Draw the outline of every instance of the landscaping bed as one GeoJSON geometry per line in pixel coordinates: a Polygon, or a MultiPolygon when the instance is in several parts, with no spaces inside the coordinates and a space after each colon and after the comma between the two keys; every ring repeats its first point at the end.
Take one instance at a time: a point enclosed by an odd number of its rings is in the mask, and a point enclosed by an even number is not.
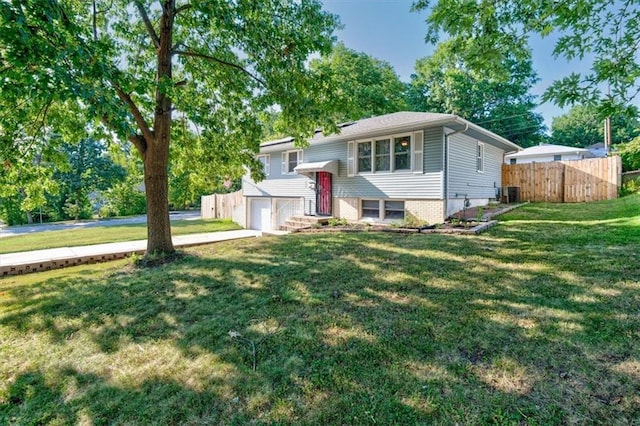
{"type": "Polygon", "coordinates": [[[482,207],[471,207],[462,212],[457,213],[451,217],[443,224],[408,226],[404,224],[374,224],[359,222],[349,222],[337,219],[331,220],[328,223],[298,230],[297,232],[311,233],[328,232],[385,232],[407,234],[414,234],[418,233],[425,234],[443,233],[448,234],[479,234],[496,225],[499,221],[492,219],[527,203],[513,204],[500,204],[482,207]]]}

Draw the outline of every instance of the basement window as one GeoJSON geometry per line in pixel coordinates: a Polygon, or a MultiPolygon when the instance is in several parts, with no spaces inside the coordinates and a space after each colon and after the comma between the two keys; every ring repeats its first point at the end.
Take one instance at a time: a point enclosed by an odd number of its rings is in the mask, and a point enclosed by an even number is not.
{"type": "Polygon", "coordinates": [[[380,215],[380,205],[379,200],[362,200],[361,208],[362,214],[362,218],[368,218],[379,219],[380,215]]]}
{"type": "Polygon", "coordinates": [[[384,204],[385,208],[384,209],[384,219],[404,220],[404,201],[385,201],[384,204]]]}

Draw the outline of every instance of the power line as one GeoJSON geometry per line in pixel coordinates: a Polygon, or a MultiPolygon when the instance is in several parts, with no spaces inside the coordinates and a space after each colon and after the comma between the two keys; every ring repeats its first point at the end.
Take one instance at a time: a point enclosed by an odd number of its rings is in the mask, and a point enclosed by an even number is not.
{"type": "Polygon", "coordinates": [[[509,116],[497,118],[494,119],[477,122],[474,124],[478,124],[478,125],[496,121],[505,120],[518,117],[525,116],[530,116],[536,114],[534,113],[528,112],[530,113],[525,113],[509,116]]]}

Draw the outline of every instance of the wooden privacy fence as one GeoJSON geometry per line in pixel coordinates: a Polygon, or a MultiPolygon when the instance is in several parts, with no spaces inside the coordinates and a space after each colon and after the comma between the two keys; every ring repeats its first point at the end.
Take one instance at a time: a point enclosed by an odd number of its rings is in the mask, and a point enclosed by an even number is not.
{"type": "Polygon", "coordinates": [[[507,165],[502,165],[502,184],[505,191],[510,187],[519,188],[519,197],[521,201],[548,202],[583,202],[603,200],[617,198],[621,180],[621,161],[619,156],[612,157],[580,160],[507,165]]]}
{"type": "Polygon", "coordinates": [[[204,219],[219,219],[232,218],[234,209],[244,203],[244,198],[242,195],[242,191],[235,191],[237,192],[226,194],[214,194],[201,197],[201,217],[204,219]]]}

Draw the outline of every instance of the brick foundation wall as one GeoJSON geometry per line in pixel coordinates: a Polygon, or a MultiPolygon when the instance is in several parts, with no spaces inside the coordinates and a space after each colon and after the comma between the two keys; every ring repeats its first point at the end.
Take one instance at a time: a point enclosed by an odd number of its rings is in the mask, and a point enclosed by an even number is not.
{"type": "Polygon", "coordinates": [[[336,217],[349,220],[355,221],[359,220],[359,209],[358,198],[334,198],[334,213],[336,217]]]}
{"type": "Polygon", "coordinates": [[[434,224],[443,223],[445,219],[444,204],[444,200],[405,200],[405,211],[421,220],[427,221],[430,224],[434,224]]]}

